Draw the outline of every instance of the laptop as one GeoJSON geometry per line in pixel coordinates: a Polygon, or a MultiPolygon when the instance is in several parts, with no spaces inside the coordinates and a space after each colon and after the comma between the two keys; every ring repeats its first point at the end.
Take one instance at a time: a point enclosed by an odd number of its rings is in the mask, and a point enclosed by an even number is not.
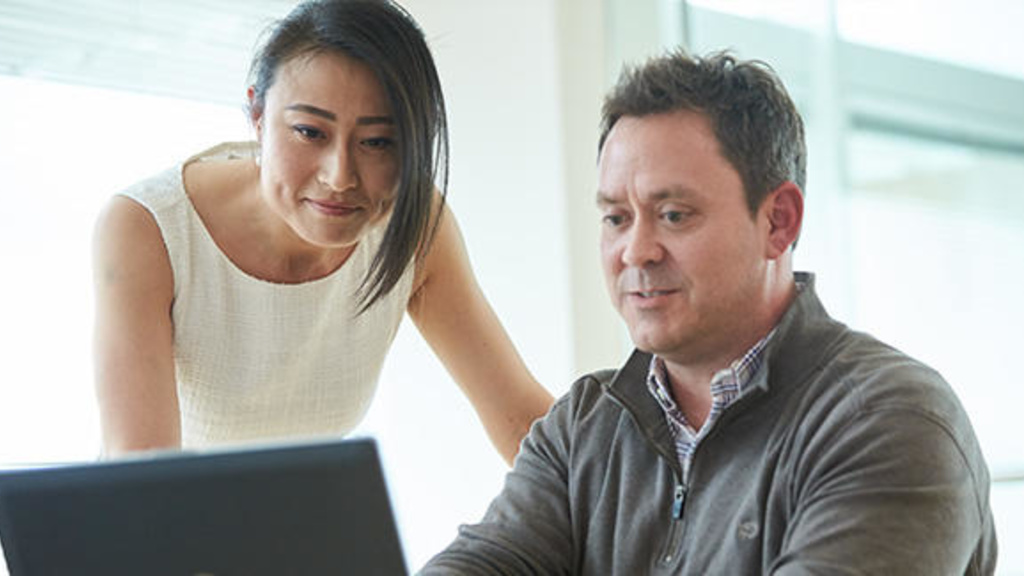
{"type": "Polygon", "coordinates": [[[11,576],[66,575],[270,576],[343,574],[392,576],[408,574],[375,441],[360,439],[195,454],[175,453],[116,461],[0,472],[0,540],[11,576]]]}

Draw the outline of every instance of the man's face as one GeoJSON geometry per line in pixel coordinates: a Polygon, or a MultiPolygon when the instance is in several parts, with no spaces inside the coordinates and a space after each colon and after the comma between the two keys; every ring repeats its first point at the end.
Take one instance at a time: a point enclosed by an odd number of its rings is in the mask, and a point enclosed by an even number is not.
{"type": "Polygon", "coordinates": [[[751,322],[758,318],[766,296],[766,247],[769,229],[768,219],[760,212],[752,217],[746,202],[742,181],[735,168],[720,154],[719,144],[706,117],[694,112],[678,111],[654,115],[621,118],[610,132],[600,155],[598,204],[602,215],[601,255],[610,297],[626,323],[636,347],[683,365],[728,364],[754,342],[749,342],[751,322]]]}

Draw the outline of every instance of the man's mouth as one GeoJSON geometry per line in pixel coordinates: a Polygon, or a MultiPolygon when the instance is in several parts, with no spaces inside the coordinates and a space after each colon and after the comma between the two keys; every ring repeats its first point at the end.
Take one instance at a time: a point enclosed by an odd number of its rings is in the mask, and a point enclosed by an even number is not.
{"type": "Polygon", "coordinates": [[[651,298],[659,296],[663,296],[668,295],[676,291],[674,290],[664,289],[666,290],[633,291],[632,294],[637,295],[643,298],[651,298]]]}

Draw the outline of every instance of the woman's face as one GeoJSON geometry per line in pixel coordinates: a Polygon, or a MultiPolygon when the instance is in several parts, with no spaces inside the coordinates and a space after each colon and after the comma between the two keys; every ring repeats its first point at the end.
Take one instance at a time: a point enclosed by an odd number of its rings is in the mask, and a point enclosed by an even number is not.
{"type": "Polygon", "coordinates": [[[263,109],[255,111],[252,118],[260,144],[260,183],[262,196],[269,208],[285,222],[292,232],[308,244],[323,248],[342,248],[354,245],[389,213],[395,197],[399,166],[395,120],[384,91],[373,72],[359,61],[337,54],[324,52],[294,58],[282,64],[265,96],[263,109]]]}

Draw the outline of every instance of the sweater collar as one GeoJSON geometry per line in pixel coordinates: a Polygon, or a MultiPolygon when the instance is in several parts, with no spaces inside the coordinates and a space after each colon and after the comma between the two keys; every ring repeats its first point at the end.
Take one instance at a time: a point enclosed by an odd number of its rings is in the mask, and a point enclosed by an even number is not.
{"type": "Polygon", "coordinates": [[[814,284],[815,275],[807,272],[796,272],[794,276],[796,281],[804,284],[804,288],[793,301],[777,326],[775,335],[765,351],[765,368],[756,376],[750,387],[766,392],[775,387],[795,386],[806,380],[810,373],[819,369],[827,352],[842,332],[835,329],[840,324],[830,317],[816,293],[814,284]]]}
{"type": "MultiPolygon", "coordinates": [[[[764,364],[749,384],[748,393],[763,393],[769,391],[772,385],[801,381],[820,364],[820,359],[830,345],[829,333],[834,339],[836,332],[829,329],[837,323],[829,317],[815,291],[815,274],[797,271],[793,278],[804,285],[780,320],[764,352],[764,364]]],[[[646,434],[660,446],[672,446],[672,436],[660,406],[647,389],[645,384],[651,361],[651,354],[635,349],[628,360],[616,373],[606,387],[607,392],[629,411],[646,434]]]]}

